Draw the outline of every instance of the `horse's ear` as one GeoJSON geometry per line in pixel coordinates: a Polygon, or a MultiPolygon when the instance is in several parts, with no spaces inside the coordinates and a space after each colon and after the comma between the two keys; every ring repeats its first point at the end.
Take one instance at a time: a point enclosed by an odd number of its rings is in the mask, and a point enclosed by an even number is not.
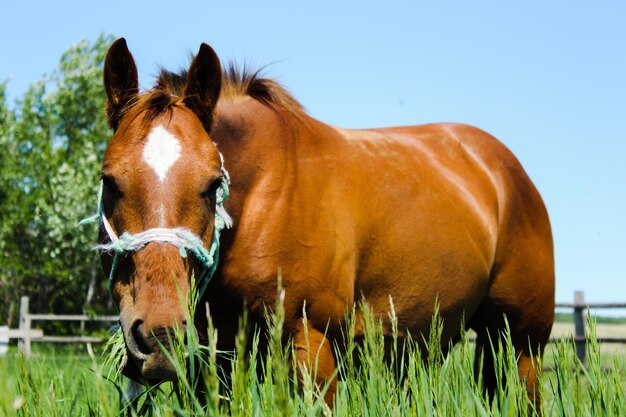
{"type": "Polygon", "coordinates": [[[106,109],[106,113],[110,125],[114,130],[118,127],[120,120],[125,108],[137,97],[139,92],[138,79],[138,74],[135,62],[127,46],[125,38],[120,38],[112,44],[107,53],[104,66],[104,84],[108,100],[106,109]]]}
{"type": "Polygon", "coordinates": [[[215,52],[209,45],[202,43],[198,53],[193,60],[187,74],[186,83],[184,91],[184,104],[194,112],[201,120],[206,131],[210,131],[213,121],[213,115],[220,93],[222,79],[220,62],[215,52]]]}

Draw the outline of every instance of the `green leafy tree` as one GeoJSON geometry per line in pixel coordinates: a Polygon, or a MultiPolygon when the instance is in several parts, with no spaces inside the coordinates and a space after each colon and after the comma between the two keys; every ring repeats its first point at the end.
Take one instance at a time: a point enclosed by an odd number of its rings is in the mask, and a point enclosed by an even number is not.
{"type": "Polygon", "coordinates": [[[95,210],[101,155],[110,133],[104,117],[104,91],[102,83],[102,70],[106,51],[113,38],[101,35],[94,43],[82,41],[64,53],[57,68],[48,76],[33,84],[11,111],[6,104],[3,84],[0,97],[0,131],[2,138],[0,209],[2,224],[0,231],[0,275],[2,304],[0,312],[6,317],[12,315],[11,303],[19,299],[19,295],[30,295],[33,311],[76,312],[105,309],[108,305],[108,297],[96,255],[91,249],[95,239],[94,227],[76,227],[79,220],[92,214],[95,210]]]}
{"type": "MultiPolygon", "coordinates": [[[[6,98],[6,92],[7,82],[0,83],[0,217],[0,236],[6,236],[10,228],[10,223],[7,218],[10,214],[12,210],[11,205],[13,199],[12,186],[14,180],[14,172],[13,165],[16,153],[14,143],[12,142],[10,133],[13,121],[13,112],[9,109],[6,98]]],[[[5,267],[11,261],[11,253],[4,239],[0,239],[0,265],[1,269],[0,290],[0,294],[2,294],[2,306],[3,318],[10,316],[16,299],[13,276],[14,271],[10,270],[5,267]]]]}

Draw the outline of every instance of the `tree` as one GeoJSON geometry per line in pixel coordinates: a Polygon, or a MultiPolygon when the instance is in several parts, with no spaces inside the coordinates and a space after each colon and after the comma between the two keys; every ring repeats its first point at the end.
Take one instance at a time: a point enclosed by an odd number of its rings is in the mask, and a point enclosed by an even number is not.
{"type": "Polygon", "coordinates": [[[6,318],[11,312],[11,303],[23,295],[30,295],[33,311],[74,312],[105,308],[108,302],[106,287],[96,256],[92,249],[95,239],[94,227],[78,228],[77,222],[95,212],[99,172],[103,149],[110,134],[104,115],[104,95],[102,72],[106,51],[113,38],[101,35],[94,43],[82,41],[64,53],[57,68],[48,76],[33,84],[11,111],[6,104],[3,84],[0,93],[0,128],[3,155],[0,160],[0,211],[2,222],[0,229],[0,279],[2,304],[0,312],[6,318]]]}
{"type": "MultiPolygon", "coordinates": [[[[0,236],[5,237],[10,229],[10,222],[6,221],[9,214],[12,201],[12,185],[14,181],[13,174],[12,163],[15,159],[15,147],[11,140],[10,134],[13,118],[13,113],[9,108],[6,101],[6,92],[7,82],[0,83],[0,215],[2,220],[0,223],[0,236]]],[[[2,294],[2,317],[10,318],[14,305],[13,301],[17,299],[15,295],[13,283],[14,281],[12,272],[4,267],[11,258],[11,253],[9,247],[5,243],[4,239],[0,239],[0,294],[2,294]]]]}

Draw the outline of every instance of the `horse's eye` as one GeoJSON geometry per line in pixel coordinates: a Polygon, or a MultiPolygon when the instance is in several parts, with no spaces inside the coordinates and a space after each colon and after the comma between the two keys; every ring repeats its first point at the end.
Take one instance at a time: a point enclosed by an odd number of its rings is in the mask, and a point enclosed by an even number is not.
{"type": "Polygon", "coordinates": [[[214,196],[217,190],[220,186],[222,182],[222,177],[218,177],[211,182],[205,190],[201,193],[201,197],[204,198],[209,198],[214,196]]]}
{"type": "Polygon", "coordinates": [[[117,184],[113,176],[103,174],[101,177],[103,184],[104,190],[109,193],[112,194],[117,195],[121,195],[121,193],[117,184]]]}

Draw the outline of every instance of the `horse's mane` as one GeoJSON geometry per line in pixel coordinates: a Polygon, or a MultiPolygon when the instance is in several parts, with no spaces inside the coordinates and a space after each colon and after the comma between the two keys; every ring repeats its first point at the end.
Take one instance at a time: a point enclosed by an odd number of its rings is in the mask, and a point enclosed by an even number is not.
{"type": "MultiPolygon", "coordinates": [[[[297,116],[304,113],[304,108],[287,90],[274,80],[262,77],[261,70],[250,70],[245,67],[241,68],[232,63],[222,69],[222,83],[220,95],[220,99],[242,97],[248,96],[271,108],[278,106],[297,116]]],[[[171,110],[173,106],[184,98],[184,89],[187,75],[187,71],[172,72],[162,68],[159,72],[154,87],[141,95],[135,103],[130,103],[132,107],[140,107],[144,112],[145,121],[153,120],[160,115],[171,110]]]]}

